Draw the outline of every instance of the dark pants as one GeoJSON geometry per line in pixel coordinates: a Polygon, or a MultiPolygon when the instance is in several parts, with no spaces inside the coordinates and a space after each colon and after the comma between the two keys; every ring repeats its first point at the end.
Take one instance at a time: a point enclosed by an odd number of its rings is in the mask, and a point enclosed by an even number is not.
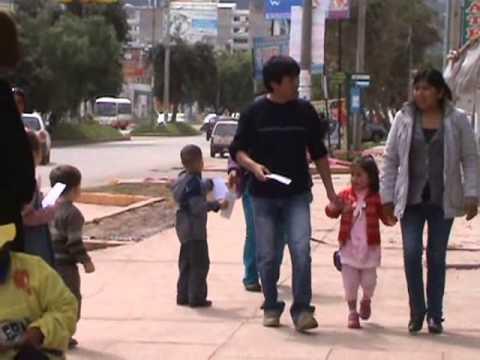
{"type": "Polygon", "coordinates": [[[209,269],[210,262],[209,257],[207,240],[202,241],[190,241],[181,245],[179,259],[179,277],[177,285],[177,303],[194,305],[204,303],[207,297],[207,283],[206,281],[209,269]]]}
{"type": "Polygon", "coordinates": [[[77,318],[79,321],[81,314],[81,306],[82,302],[81,289],[81,281],[79,272],[77,264],[69,264],[71,265],[63,264],[57,264],[56,269],[62,278],[65,284],[76,298],[78,302],[78,309],[77,318]]]}
{"type": "Polygon", "coordinates": [[[404,216],[401,221],[402,235],[403,239],[404,261],[409,297],[411,317],[422,317],[427,313],[429,318],[440,320],[443,315],[443,300],[445,288],[446,268],[446,257],[448,240],[454,219],[445,219],[444,212],[441,207],[430,204],[421,204],[407,207],[404,216]],[[428,226],[428,238],[426,250],[427,260],[427,308],[425,297],[422,262],[423,246],[423,230],[426,222],[428,226]]]}
{"type": "Polygon", "coordinates": [[[38,350],[32,347],[22,347],[17,354],[14,359],[15,360],[47,360],[50,358],[40,350],[38,350]]]}

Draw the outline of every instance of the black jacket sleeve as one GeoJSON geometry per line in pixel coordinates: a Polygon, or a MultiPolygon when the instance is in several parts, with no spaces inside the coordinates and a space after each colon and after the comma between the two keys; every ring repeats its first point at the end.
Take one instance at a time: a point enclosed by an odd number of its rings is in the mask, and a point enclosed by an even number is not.
{"type": "Polygon", "coordinates": [[[35,190],[35,172],[32,152],[30,147],[20,115],[17,110],[11,88],[7,82],[0,80],[0,113],[3,130],[3,134],[0,138],[0,148],[2,161],[5,171],[4,175],[5,179],[6,187],[3,191],[12,191],[15,198],[16,204],[19,208],[28,203],[32,200],[35,190]]]}

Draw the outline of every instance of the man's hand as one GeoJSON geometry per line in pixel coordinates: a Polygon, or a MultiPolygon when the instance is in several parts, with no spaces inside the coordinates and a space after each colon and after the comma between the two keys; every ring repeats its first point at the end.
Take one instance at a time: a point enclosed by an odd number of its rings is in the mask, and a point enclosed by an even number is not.
{"type": "Polygon", "coordinates": [[[393,203],[387,203],[389,204],[384,204],[382,209],[384,216],[386,219],[388,223],[388,225],[392,226],[396,224],[398,221],[394,213],[394,207],[393,203]]]}
{"type": "Polygon", "coordinates": [[[261,182],[265,182],[269,179],[266,178],[266,175],[270,174],[270,171],[264,166],[260,164],[256,163],[256,164],[252,166],[251,170],[254,175],[257,179],[257,180],[261,182]]]}
{"type": "Polygon", "coordinates": [[[83,264],[85,272],[88,274],[96,272],[95,271],[95,267],[93,263],[93,262],[90,261],[83,264]]]}
{"type": "Polygon", "coordinates": [[[231,170],[228,177],[228,188],[232,191],[236,191],[237,189],[238,178],[238,174],[237,170],[231,170]]]}
{"type": "Polygon", "coordinates": [[[327,196],[330,201],[330,203],[334,205],[337,209],[343,209],[345,204],[344,203],[343,199],[337,195],[334,191],[327,193],[327,196]]]}
{"type": "Polygon", "coordinates": [[[469,221],[476,217],[478,213],[478,200],[475,198],[466,198],[465,200],[465,204],[464,208],[466,213],[466,220],[469,221]]]}
{"type": "Polygon", "coordinates": [[[40,349],[42,347],[44,340],[44,336],[40,329],[37,327],[31,327],[33,328],[28,328],[25,333],[21,342],[22,347],[23,346],[28,346],[32,347],[36,349],[40,349]]]}

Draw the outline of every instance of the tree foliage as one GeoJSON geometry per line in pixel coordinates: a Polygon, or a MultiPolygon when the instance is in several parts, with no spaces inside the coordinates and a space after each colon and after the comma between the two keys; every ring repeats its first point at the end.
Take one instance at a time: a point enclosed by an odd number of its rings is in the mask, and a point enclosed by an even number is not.
{"type": "Polygon", "coordinates": [[[17,0],[16,16],[19,24],[21,41],[24,49],[24,58],[15,76],[15,84],[25,88],[28,96],[29,108],[42,112],[52,112],[60,116],[70,111],[75,113],[81,103],[100,95],[115,95],[120,92],[123,80],[121,61],[122,50],[115,27],[103,15],[91,15],[81,18],[65,11],[53,0],[17,0]]]}
{"type": "MultiPolygon", "coordinates": [[[[366,100],[371,108],[397,107],[407,99],[409,86],[410,59],[412,66],[412,70],[423,66],[430,61],[426,55],[428,50],[440,41],[437,13],[422,0],[399,1],[395,0],[368,0],[366,31],[366,47],[365,56],[366,72],[370,74],[372,79],[372,86],[366,91],[366,100]]],[[[343,23],[343,71],[351,73],[355,72],[355,59],[357,31],[357,1],[353,1],[352,12],[352,19],[343,23]]],[[[327,73],[331,74],[338,70],[338,23],[327,21],[326,51],[327,73]]]]}

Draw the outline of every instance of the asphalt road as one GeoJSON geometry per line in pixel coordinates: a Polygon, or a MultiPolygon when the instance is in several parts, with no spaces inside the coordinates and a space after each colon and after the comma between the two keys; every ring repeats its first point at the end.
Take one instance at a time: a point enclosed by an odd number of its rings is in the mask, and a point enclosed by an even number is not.
{"type": "MultiPolygon", "coordinates": [[[[191,137],[167,138],[134,138],[130,141],[105,143],[97,144],[55,148],[52,149],[51,158],[52,163],[47,166],[41,166],[37,171],[42,179],[42,186],[48,186],[48,175],[53,167],[60,164],[69,164],[78,167],[82,172],[82,186],[94,186],[106,184],[118,178],[136,178],[170,176],[175,174],[179,171],[172,168],[180,166],[180,151],[185,144],[196,144],[202,148],[206,160],[209,155],[209,145],[204,136],[191,137]]],[[[223,166],[225,160],[215,159],[217,160],[207,160],[207,163],[223,166]]]]}

